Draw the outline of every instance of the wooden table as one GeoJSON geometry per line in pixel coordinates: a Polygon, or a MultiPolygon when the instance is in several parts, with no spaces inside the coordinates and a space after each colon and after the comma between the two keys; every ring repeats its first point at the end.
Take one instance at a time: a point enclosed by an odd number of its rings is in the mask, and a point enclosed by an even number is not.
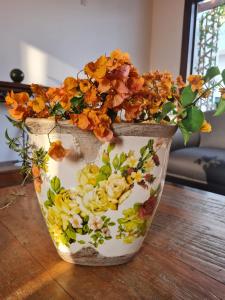
{"type": "Polygon", "coordinates": [[[44,300],[55,299],[111,299],[115,300],[132,299],[225,299],[225,197],[197,190],[167,184],[157,213],[150,231],[144,244],[138,256],[131,262],[125,265],[110,267],[87,267],[72,265],[61,260],[57,254],[49,237],[31,184],[23,188],[19,187],[4,188],[0,189],[0,203],[15,200],[12,205],[0,211],[0,299],[39,299],[44,300]]]}

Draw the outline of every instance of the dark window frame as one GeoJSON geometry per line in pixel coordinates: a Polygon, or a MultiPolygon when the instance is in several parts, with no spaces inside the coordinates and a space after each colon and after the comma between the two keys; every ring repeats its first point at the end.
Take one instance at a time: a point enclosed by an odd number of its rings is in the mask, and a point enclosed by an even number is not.
{"type": "Polygon", "coordinates": [[[194,47],[196,23],[197,11],[197,4],[203,0],[185,0],[184,9],[183,25],[182,38],[181,56],[180,67],[180,73],[184,79],[185,80],[186,80],[187,74],[191,74],[193,65],[194,47]]]}

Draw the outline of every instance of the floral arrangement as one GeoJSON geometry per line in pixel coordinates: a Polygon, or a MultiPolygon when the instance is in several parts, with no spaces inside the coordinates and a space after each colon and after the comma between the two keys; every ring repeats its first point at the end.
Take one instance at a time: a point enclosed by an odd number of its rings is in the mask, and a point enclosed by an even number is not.
{"type": "MultiPolygon", "coordinates": [[[[198,100],[202,98],[206,101],[214,87],[220,87],[221,97],[215,115],[217,116],[225,112],[225,69],[221,73],[218,67],[211,67],[204,76],[200,75],[190,75],[186,84],[180,76],[174,81],[170,73],[166,72],[162,73],[158,71],[140,74],[132,63],[128,53],[124,53],[117,49],[111,52],[110,56],[102,55],[96,61],[87,63],[81,72],[76,77],[69,77],[65,79],[61,87],[53,87],[47,88],[34,84],[31,87],[33,93],[31,97],[26,92],[18,93],[10,92],[6,97],[6,103],[9,114],[8,120],[22,130],[26,130],[25,121],[27,117],[38,118],[52,118],[57,121],[66,120],[82,130],[91,131],[101,141],[111,141],[114,136],[112,124],[116,122],[128,122],[171,125],[178,125],[183,135],[186,144],[192,133],[197,131],[210,132],[212,127],[205,119],[203,111],[197,106],[198,100]],[[79,77],[83,71],[85,79],[79,77]]],[[[19,138],[11,139],[6,131],[6,136],[10,148],[18,152],[25,163],[25,170],[31,169],[32,165],[38,165],[36,160],[28,156],[29,145],[20,145],[19,138]]],[[[50,142],[49,156],[56,160],[62,160],[68,153],[60,141],[50,142]]],[[[42,154],[41,161],[45,158],[43,153],[36,153],[36,156],[42,154]]],[[[32,170],[36,174],[39,178],[37,170],[32,170]]]]}

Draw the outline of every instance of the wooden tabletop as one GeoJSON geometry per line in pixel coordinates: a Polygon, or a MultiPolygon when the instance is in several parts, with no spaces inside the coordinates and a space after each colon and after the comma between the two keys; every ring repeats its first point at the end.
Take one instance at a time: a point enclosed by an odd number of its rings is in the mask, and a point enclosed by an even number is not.
{"type": "Polygon", "coordinates": [[[0,299],[39,299],[43,300],[58,299],[99,299],[103,300],[146,299],[225,299],[225,197],[197,190],[166,184],[163,196],[152,226],[144,244],[139,253],[131,262],[125,265],[109,267],[88,267],[72,265],[61,260],[57,254],[49,237],[31,184],[22,187],[0,188],[0,206],[13,202],[9,207],[0,210],[0,299]]]}

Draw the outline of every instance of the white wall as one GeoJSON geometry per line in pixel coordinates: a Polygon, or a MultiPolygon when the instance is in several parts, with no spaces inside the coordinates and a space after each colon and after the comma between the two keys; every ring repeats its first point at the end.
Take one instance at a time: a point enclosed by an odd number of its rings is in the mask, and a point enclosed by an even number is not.
{"type": "Polygon", "coordinates": [[[0,0],[0,33],[1,38],[0,59],[0,80],[9,80],[8,74],[12,68],[18,67],[25,71],[25,82],[36,82],[44,84],[57,84],[67,75],[72,73],[76,70],[80,70],[84,64],[103,53],[108,53],[112,50],[118,47],[130,53],[134,62],[141,71],[147,71],[149,67],[150,30],[151,12],[151,0],[85,0],[86,6],[81,5],[82,0],[28,0],[10,1],[0,0]]]}
{"type": "MultiPolygon", "coordinates": [[[[142,71],[148,71],[149,66],[151,10],[151,0],[85,0],[86,6],[81,5],[81,0],[18,0],[10,1],[0,0],[0,34],[1,38],[0,57],[0,80],[10,81],[9,74],[10,70],[16,67],[21,68],[25,74],[24,82],[29,83],[35,82],[46,85],[58,85],[66,76],[71,75],[82,68],[84,64],[104,53],[108,53],[115,48],[119,48],[130,53],[135,65],[142,71]]],[[[5,110],[0,104],[0,161],[15,159],[15,155],[7,149],[3,135],[6,128],[12,128],[4,118],[5,110]]],[[[12,134],[16,134],[15,130],[11,130],[12,134]]]]}
{"type": "Polygon", "coordinates": [[[179,74],[180,64],[181,51],[183,19],[184,7],[184,0],[153,0],[152,7],[152,28],[151,33],[150,56],[150,68],[153,70],[157,69],[162,71],[166,70],[172,72],[175,77],[179,74]]]}

